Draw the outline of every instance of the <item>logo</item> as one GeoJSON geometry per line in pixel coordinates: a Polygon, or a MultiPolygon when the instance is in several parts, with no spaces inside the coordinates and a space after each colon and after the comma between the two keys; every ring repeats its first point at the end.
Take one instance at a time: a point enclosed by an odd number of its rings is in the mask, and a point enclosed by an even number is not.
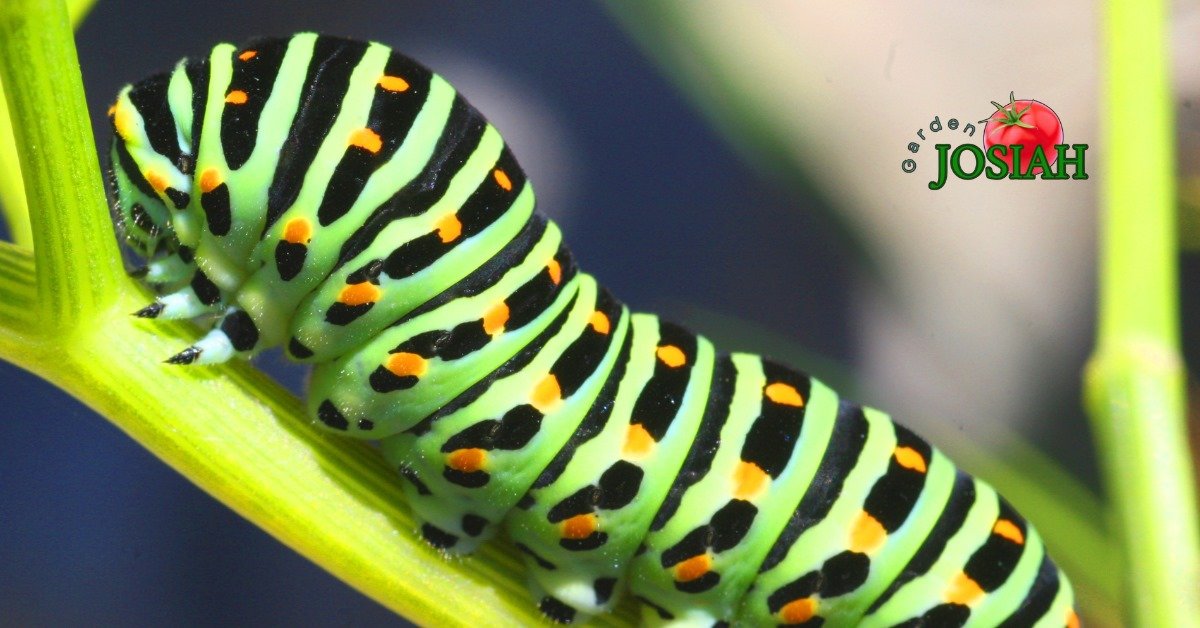
{"type": "MultiPolygon", "coordinates": [[[[996,111],[977,124],[984,125],[981,136],[982,148],[974,143],[938,143],[934,145],[937,156],[937,176],[927,184],[934,191],[944,188],[950,175],[962,180],[974,180],[982,175],[991,180],[1009,179],[1014,180],[1086,180],[1085,157],[1087,144],[1065,144],[1062,124],[1058,115],[1048,105],[1037,100],[1015,100],[1015,93],[1010,93],[1010,101],[1005,105],[992,101],[996,111]]],[[[901,162],[902,171],[911,174],[917,170],[917,161],[910,156],[901,162]]],[[[935,134],[943,131],[943,124],[936,114],[927,128],[935,134]]],[[[978,130],[975,124],[968,123],[958,132],[972,139],[978,130]]],[[[946,131],[959,131],[959,119],[949,118],[945,126],[946,131]]],[[[907,144],[907,150],[915,155],[919,153],[922,145],[914,141],[907,144]]],[[[925,141],[925,129],[919,129],[916,137],[925,141]]]]}

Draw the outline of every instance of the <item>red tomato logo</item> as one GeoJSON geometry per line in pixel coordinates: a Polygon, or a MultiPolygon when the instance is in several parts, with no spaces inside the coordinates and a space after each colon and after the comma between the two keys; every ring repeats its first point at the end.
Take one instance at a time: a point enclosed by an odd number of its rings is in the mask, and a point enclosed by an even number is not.
{"type": "MultiPolygon", "coordinates": [[[[1037,100],[1016,100],[1011,92],[1009,104],[1003,106],[993,100],[992,104],[997,110],[987,120],[983,136],[984,152],[994,145],[1022,145],[1019,172],[1026,174],[1036,146],[1041,146],[1049,165],[1053,165],[1057,156],[1055,145],[1062,143],[1064,135],[1059,117],[1050,107],[1037,100]]],[[[999,157],[1012,169],[1013,153],[1009,151],[999,157]]],[[[1031,174],[1040,174],[1041,166],[1035,168],[1031,174]]]]}

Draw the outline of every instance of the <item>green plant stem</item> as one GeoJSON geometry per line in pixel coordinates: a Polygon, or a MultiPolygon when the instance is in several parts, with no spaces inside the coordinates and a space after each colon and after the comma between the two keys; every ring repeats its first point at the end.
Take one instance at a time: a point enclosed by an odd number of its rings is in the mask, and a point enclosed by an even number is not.
{"type": "MultiPolygon", "coordinates": [[[[12,243],[31,248],[33,244],[32,229],[30,225],[28,209],[13,129],[6,99],[3,96],[3,85],[0,81],[0,211],[7,222],[12,243]]],[[[89,12],[95,0],[68,0],[67,9],[73,28],[77,28],[79,24],[89,12]]]]}
{"type": "Polygon", "coordinates": [[[1135,626],[1200,626],[1200,531],[1184,419],[1184,375],[1178,345],[1174,171],[1164,3],[1160,1],[1109,0],[1106,13],[1107,75],[1103,123],[1107,163],[1104,174],[1104,211],[1101,226],[1100,310],[1097,349],[1087,368],[1085,386],[1117,526],[1123,542],[1130,618],[1135,626]]]}
{"type": "Polygon", "coordinates": [[[40,0],[6,0],[0,4],[0,78],[4,85],[28,204],[43,210],[29,214],[38,284],[38,309],[44,323],[38,327],[48,334],[66,333],[113,299],[122,270],[112,225],[108,215],[90,124],[85,105],[81,75],[65,4],[40,0]]]}

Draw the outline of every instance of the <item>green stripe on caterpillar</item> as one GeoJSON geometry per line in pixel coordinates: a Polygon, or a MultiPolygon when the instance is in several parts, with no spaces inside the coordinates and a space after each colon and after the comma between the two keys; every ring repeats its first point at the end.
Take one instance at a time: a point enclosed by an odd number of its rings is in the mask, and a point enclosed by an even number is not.
{"type": "Polygon", "coordinates": [[[216,363],[282,345],[290,358],[315,365],[308,402],[313,419],[336,433],[381,441],[381,452],[399,472],[426,541],[450,553],[468,553],[501,530],[525,555],[537,604],[551,620],[569,622],[608,611],[623,593],[641,599],[645,623],[833,625],[1077,625],[1070,584],[1049,559],[1038,534],[988,486],[958,470],[941,453],[882,413],[848,402],[813,377],[755,355],[721,353],[706,339],[648,313],[633,313],[576,265],[557,226],[536,212],[532,187],[499,133],[442,78],[380,44],[305,34],[226,45],[124,89],[109,112],[115,134],[110,153],[114,217],[128,246],[147,261],[139,274],[161,294],[139,317],[208,320],[210,332],[168,361],[178,364],[216,363]]]}

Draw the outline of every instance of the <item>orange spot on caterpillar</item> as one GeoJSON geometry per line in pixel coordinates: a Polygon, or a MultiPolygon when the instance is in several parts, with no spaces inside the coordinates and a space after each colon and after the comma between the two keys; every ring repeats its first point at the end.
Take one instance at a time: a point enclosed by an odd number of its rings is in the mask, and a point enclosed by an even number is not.
{"type": "Polygon", "coordinates": [[[506,191],[512,191],[512,184],[511,180],[508,176],[502,169],[496,168],[493,172],[493,176],[497,184],[506,191]]]}
{"type": "Polygon", "coordinates": [[[917,471],[924,474],[927,470],[926,461],[920,453],[911,447],[897,447],[894,452],[894,456],[898,464],[905,468],[917,471]]]}
{"type": "Polygon", "coordinates": [[[478,471],[482,469],[486,460],[486,451],[478,448],[457,449],[449,454],[446,461],[447,466],[458,471],[470,473],[478,471]]]}
{"type": "Polygon", "coordinates": [[[869,554],[882,546],[887,536],[887,532],[881,523],[875,518],[864,510],[860,512],[855,521],[851,530],[849,542],[849,549],[855,552],[869,554]]]}
{"type": "Polygon", "coordinates": [[[384,75],[379,79],[378,84],[380,87],[388,91],[397,92],[402,92],[408,90],[410,86],[408,82],[404,79],[396,76],[384,75]]]}
{"type": "Polygon", "coordinates": [[[964,572],[960,571],[951,581],[949,586],[946,591],[945,596],[946,601],[950,603],[965,605],[971,605],[986,594],[976,581],[971,578],[964,572]]]}
{"type": "Polygon", "coordinates": [[[339,294],[338,301],[346,305],[353,306],[377,302],[382,292],[379,287],[369,282],[363,282],[345,286],[339,294]]]}
{"type": "Polygon", "coordinates": [[[556,285],[560,284],[562,277],[562,271],[561,266],[557,260],[551,259],[547,264],[547,268],[551,281],[556,285]]]}
{"type": "Polygon", "coordinates": [[[286,223],[282,239],[287,242],[294,244],[306,244],[311,240],[312,232],[311,222],[304,218],[293,218],[286,223]]]}
{"type": "Polygon", "coordinates": [[[437,222],[435,227],[441,241],[445,244],[452,242],[461,236],[463,226],[461,222],[455,214],[449,214],[437,222]]]}
{"type": "Polygon", "coordinates": [[[199,181],[200,189],[202,193],[208,193],[218,187],[222,182],[219,172],[214,168],[207,168],[201,175],[199,181]]]}
{"type": "Polygon", "coordinates": [[[654,439],[642,424],[631,424],[628,428],[623,450],[624,454],[635,458],[639,458],[650,452],[655,444],[654,439]]]}
{"type": "Polygon", "coordinates": [[[553,405],[557,402],[561,400],[561,389],[556,377],[552,374],[548,374],[535,387],[531,395],[530,402],[534,407],[544,414],[547,414],[553,405]]]}
{"type": "Polygon", "coordinates": [[[1009,540],[1018,545],[1024,545],[1025,541],[1024,536],[1019,527],[1013,521],[1005,519],[999,519],[993,527],[993,533],[1009,540]]]}
{"type": "Polygon", "coordinates": [[[785,624],[798,624],[806,622],[812,619],[816,615],[817,603],[812,597],[793,600],[780,609],[780,617],[785,624]]]}
{"type": "Polygon", "coordinates": [[[577,540],[586,538],[595,532],[598,526],[597,517],[594,513],[589,513],[575,516],[565,520],[561,524],[561,534],[563,538],[577,540]]]}
{"type": "Polygon", "coordinates": [[[109,110],[113,118],[114,127],[117,133],[124,141],[129,142],[132,138],[132,131],[134,126],[134,122],[130,111],[118,100],[109,110]]]}
{"type": "Polygon", "coordinates": [[[490,335],[494,335],[502,331],[510,316],[510,311],[508,305],[502,301],[490,309],[484,316],[482,320],[484,332],[490,335]]]}
{"type": "Polygon", "coordinates": [[[804,403],[802,396],[796,388],[788,384],[781,382],[775,382],[765,387],[764,393],[767,398],[776,404],[797,407],[803,407],[804,403]]]}
{"type": "Polygon", "coordinates": [[[629,431],[625,431],[625,444],[621,451],[627,456],[634,457],[641,457],[649,453],[654,447],[654,438],[641,423],[634,423],[629,426],[629,431]]]}
{"type": "Polygon", "coordinates": [[[412,376],[419,377],[425,374],[428,368],[427,361],[421,356],[417,354],[408,352],[400,352],[389,356],[384,366],[390,372],[399,377],[403,377],[412,376]]]}
{"type": "Polygon", "coordinates": [[[664,364],[671,368],[677,368],[686,364],[687,358],[684,352],[676,346],[672,345],[662,345],[657,348],[656,353],[657,358],[664,364]]]}
{"type": "Polygon", "coordinates": [[[167,178],[160,172],[153,169],[149,169],[144,173],[144,177],[154,190],[160,193],[163,193],[169,185],[167,178]]]}
{"type": "Polygon", "coordinates": [[[373,154],[377,154],[382,147],[382,139],[375,131],[367,127],[365,127],[352,132],[348,141],[348,145],[361,148],[373,154]]]}
{"type": "Polygon", "coordinates": [[[107,110],[106,115],[109,117],[113,117],[117,110],[117,104],[115,101],[107,110]]]}
{"type": "Polygon", "coordinates": [[[1080,621],[1078,616],[1073,609],[1068,609],[1066,624],[1067,628],[1080,628],[1080,621]]]}
{"type": "Polygon", "coordinates": [[[238,59],[244,62],[253,59],[258,54],[256,50],[247,50],[238,55],[238,59]]]}
{"type": "Polygon", "coordinates": [[[734,486],[733,497],[744,500],[750,500],[759,495],[769,480],[768,474],[755,463],[741,460],[735,468],[733,476],[734,486]]]}
{"type": "Polygon", "coordinates": [[[674,570],[674,577],[677,582],[687,582],[695,580],[703,576],[711,570],[712,558],[707,554],[701,554],[695,556],[675,565],[674,570]]]}
{"type": "Polygon", "coordinates": [[[225,102],[229,104],[239,105],[247,103],[248,95],[243,90],[232,90],[225,96],[225,102]]]}
{"type": "Polygon", "coordinates": [[[611,323],[608,317],[604,312],[597,310],[592,315],[589,320],[589,324],[598,334],[606,335],[610,333],[611,329],[611,323]]]}

